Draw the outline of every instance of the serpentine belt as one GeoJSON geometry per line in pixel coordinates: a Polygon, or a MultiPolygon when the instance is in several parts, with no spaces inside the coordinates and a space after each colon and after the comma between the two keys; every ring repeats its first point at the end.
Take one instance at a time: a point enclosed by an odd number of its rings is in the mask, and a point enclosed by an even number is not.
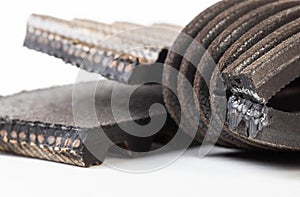
{"type": "MultiPolygon", "coordinates": [[[[299,117],[300,75],[300,0],[223,0],[201,13],[175,37],[173,32],[182,28],[166,24],[156,24],[150,27],[151,31],[143,31],[143,26],[127,23],[116,23],[109,25],[87,20],[77,19],[67,21],[46,16],[34,15],[29,18],[24,46],[60,58],[87,71],[98,73],[107,78],[118,82],[103,81],[103,87],[96,90],[97,103],[96,107],[98,114],[112,113],[108,103],[113,86],[119,82],[123,83],[121,94],[131,89],[134,85],[143,83],[151,72],[156,73],[154,81],[159,81],[162,85],[149,84],[143,85],[133,97],[131,110],[134,120],[123,119],[123,122],[136,121],[144,124],[149,118],[147,110],[152,103],[164,103],[170,116],[157,135],[142,139],[123,134],[111,115],[104,116],[101,123],[107,135],[115,142],[123,145],[127,150],[150,151],[151,142],[155,141],[164,144],[172,138],[178,127],[201,143],[207,135],[218,136],[217,144],[222,146],[258,150],[283,151],[300,151],[299,117]],[[102,42],[106,37],[124,31],[116,37],[123,45],[116,45],[112,42],[102,42]],[[142,48],[130,50],[136,46],[142,48]],[[215,120],[212,125],[211,116],[215,120]],[[197,130],[195,135],[193,128],[197,130]]],[[[0,114],[1,118],[0,146],[1,150],[23,155],[81,166],[88,166],[100,163],[85,147],[80,134],[94,129],[98,125],[82,125],[77,128],[72,120],[71,94],[72,86],[66,86],[23,93],[0,99],[0,114]],[[41,114],[42,109],[47,109],[47,114],[41,114]],[[24,104],[16,105],[21,100],[24,104]]],[[[105,156],[108,147],[102,144],[101,155],[105,156]]],[[[84,89],[94,87],[89,83],[83,83],[84,89]]],[[[82,93],[80,101],[88,97],[88,93],[82,93]]],[[[160,117],[164,112],[156,111],[155,116],[160,117]]],[[[122,106],[125,101],[120,100],[119,106],[122,106]]]]}

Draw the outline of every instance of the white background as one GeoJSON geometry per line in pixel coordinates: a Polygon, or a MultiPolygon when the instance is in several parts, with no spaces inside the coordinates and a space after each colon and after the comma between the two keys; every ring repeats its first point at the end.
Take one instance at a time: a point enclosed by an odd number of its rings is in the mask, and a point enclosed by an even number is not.
{"type": "MultiPolygon", "coordinates": [[[[162,169],[153,172],[136,174],[122,172],[103,165],[86,169],[50,162],[5,155],[0,155],[0,178],[1,196],[73,196],[197,196],[298,196],[300,191],[300,155],[277,156],[276,153],[270,154],[246,153],[216,148],[212,154],[203,159],[197,157],[198,150],[195,148],[188,151],[174,163],[162,169]]],[[[126,21],[147,25],[157,22],[166,22],[184,26],[197,14],[216,1],[201,0],[167,1],[158,0],[144,1],[125,0],[93,1],[89,0],[75,1],[50,0],[38,1],[31,0],[17,1],[13,0],[4,2],[0,8],[1,35],[0,40],[1,67],[0,88],[0,95],[8,95],[24,90],[30,90],[55,85],[70,84],[75,81],[78,69],[72,66],[66,65],[60,60],[27,49],[22,46],[26,28],[26,20],[31,13],[46,14],[66,19],[79,18],[87,18],[103,22],[126,21]]],[[[152,157],[117,161],[129,165],[133,165],[137,162],[152,162],[163,157],[165,155],[158,155],[152,157]]]]}

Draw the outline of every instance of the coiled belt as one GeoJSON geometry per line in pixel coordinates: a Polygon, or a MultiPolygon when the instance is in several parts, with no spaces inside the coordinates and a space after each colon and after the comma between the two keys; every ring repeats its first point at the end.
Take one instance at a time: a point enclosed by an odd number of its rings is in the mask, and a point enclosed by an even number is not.
{"type": "MultiPolygon", "coordinates": [[[[299,89],[299,44],[299,1],[234,1],[230,0],[221,2],[208,9],[195,18],[183,31],[184,35],[176,41],[166,60],[166,64],[176,68],[182,75],[178,76],[170,76],[170,67],[165,67],[163,80],[171,86],[175,85],[183,114],[188,119],[192,119],[194,110],[190,106],[196,106],[200,113],[199,120],[204,126],[199,128],[197,139],[202,140],[209,124],[210,113],[219,114],[215,104],[210,107],[210,101],[218,97],[218,93],[209,92],[209,87],[218,83],[218,74],[226,85],[227,111],[225,126],[219,140],[219,144],[230,146],[236,146],[248,148],[257,148],[298,150],[298,116],[299,105],[295,102],[299,89]],[[186,88],[182,76],[192,84],[196,97],[186,99],[186,88]],[[187,38],[185,34],[193,38],[205,48],[204,52],[197,50],[198,44],[186,42],[187,38]],[[184,57],[172,52],[173,51],[184,51],[184,57]],[[203,72],[209,79],[209,85],[203,78],[203,72]],[[216,63],[215,68],[212,68],[211,59],[216,63]],[[293,96],[294,103],[290,100],[293,96]],[[289,101],[288,105],[282,104],[289,101]]],[[[171,115],[178,124],[179,102],[168,88],[164,88],[164,99],[171,115]]]]}

